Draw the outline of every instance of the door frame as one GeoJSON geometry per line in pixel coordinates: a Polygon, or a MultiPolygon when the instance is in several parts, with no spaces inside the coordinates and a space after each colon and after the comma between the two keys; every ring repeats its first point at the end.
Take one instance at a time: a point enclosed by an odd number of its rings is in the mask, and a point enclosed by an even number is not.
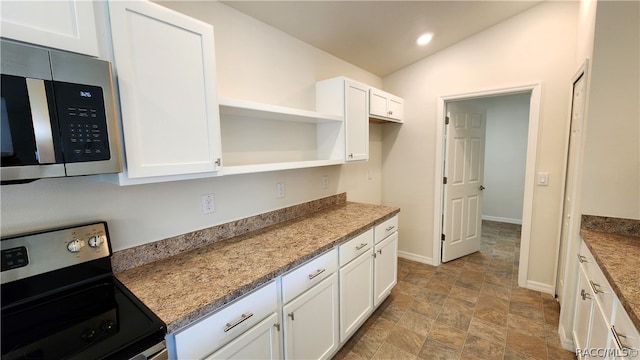
{"type": "Polygon", "coordinates": [[[433,255],[432,260],[434,267],[441,264],[441,243],[443,207],[443,186],[442,181],[443,177],[444,149],[444,121],[446,114],[446,102],[466,100],[530,92],[530,102],[525,180],[524,192],[523,221],[522,225],[518,279],[518,286],[527,287],[529,255],[531,236],[531,227],[533,207],[533,199],[536,162],[542,86],[540,82],[528,84],[442,96],[437,98],[436,115],[435,154],[437,159],[434,171],[434,182],[440,186],[435,186],[434,200],[435,198],[433,245],[433,255]]]}

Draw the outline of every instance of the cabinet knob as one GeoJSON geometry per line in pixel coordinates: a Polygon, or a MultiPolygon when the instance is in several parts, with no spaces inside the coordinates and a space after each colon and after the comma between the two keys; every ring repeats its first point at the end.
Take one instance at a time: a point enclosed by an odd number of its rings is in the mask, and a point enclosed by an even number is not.
{"type": "Polygon", "coordinates": [[[587,262],[587,258],[586,257],[579,254],[577,254],[578,260],[579,258],[579,263],[582,263],[587,262]]]}
{"type": "Polygon", "coordinates": [[[287,315],[291,318],[292,321],[296,320],[294,318],[294,313],[292,312],[287,315]]]}
{"type": "Polygon", "coordinates": [[[350,158],[353,158],[353,153],[351,153],[347,156],[350,158]]]}
{"type": "Polygon", "coordinates": [[[595,294],[597,295],[599,293],[604,293],[604,291],[600,290],[601,285],[596,283],[591,280],[589,282],[594,293],[595,294]]]}
{"type": "Polygon", "coordinates": [[[588,293],[583,289],[581,289],[581,293],[580,294],[582,298],[582,300],[592,299],[591,298],[589,293],[588,293]]]}

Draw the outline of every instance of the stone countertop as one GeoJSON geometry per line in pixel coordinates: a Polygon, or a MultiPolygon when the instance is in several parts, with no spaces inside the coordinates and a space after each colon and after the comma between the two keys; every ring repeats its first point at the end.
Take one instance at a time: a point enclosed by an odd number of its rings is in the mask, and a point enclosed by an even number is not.
{"type": "Polygon", "coordinates": [[[640,329],[640,237],[616,234],[608,232],[586,229],[582,228],[580,232],[582,238],[609,282],[624,308],[637,329],[640,329]]]}
{"type": "Polygon", "coordinates": [[[394,216],[401,209],[394,207],[348,202],[344,202],[313,213],[164,259],[133,268],[116,274],[118,279],[159,317],[167,324],[168,333],[182,327],[285,273],[289,270],[394,216]]]}

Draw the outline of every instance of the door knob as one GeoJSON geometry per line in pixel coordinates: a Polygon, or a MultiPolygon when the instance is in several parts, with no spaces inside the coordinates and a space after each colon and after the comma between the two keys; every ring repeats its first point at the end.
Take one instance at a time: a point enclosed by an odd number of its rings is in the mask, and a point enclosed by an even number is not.
{"type": "Polygon", "coordinates": [[[481,185],[479,188],[480,191],[481,189],[481,191],[485,189],[485,187],[481,185]]]}

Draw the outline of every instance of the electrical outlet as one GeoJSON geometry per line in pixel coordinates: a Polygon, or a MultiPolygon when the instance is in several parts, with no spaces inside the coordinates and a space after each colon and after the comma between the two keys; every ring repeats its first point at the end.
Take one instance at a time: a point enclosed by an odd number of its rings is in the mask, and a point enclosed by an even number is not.
{"type": "Polygon", "coordinates": [[[284,182],[280,182],[276,184],[276,197],[279,198],[284,198],[285,196],[285,184],[284,182]]]}
{"type": "Polygon", "coordinates": [[[202,211],[203,214],[207,214],[215,212],[215,201],[214,194],[204,194],[206,195],[202,195],[201,199],[202,211]]]}
{"type": "Polygon", "coordinates": [[[327,189],[329,184],[329,179],[327,175],[323,175],[325,176],[322,176],[322,187],[323,189],[327,189]]]}

